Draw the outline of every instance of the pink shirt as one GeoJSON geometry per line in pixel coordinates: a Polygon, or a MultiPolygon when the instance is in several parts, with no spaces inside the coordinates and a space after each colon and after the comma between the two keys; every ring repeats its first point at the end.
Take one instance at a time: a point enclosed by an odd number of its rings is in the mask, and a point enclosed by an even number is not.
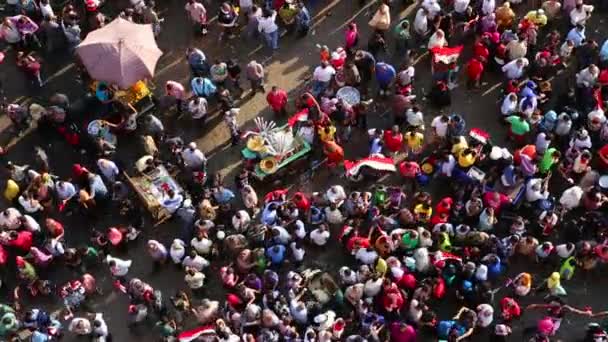
{"type": "Polygon", "coordinates": [[[167,80],[166,85],[171,85],[171,90],[167,90],[167,95],[173,97],[177,99],[185,99],[185,89],[183,85],[177,82],[173,81],[168,81],[167,80]]]}

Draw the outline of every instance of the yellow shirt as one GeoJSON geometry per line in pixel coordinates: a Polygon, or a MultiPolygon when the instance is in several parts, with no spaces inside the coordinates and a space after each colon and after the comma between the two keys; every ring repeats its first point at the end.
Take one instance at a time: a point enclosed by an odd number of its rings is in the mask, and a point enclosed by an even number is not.
{"type": "Polygon", "coordinates": [[[334,140],[334,136],[336,131],[336,127],[334,126],[329,126],[328,132],[326,132],[326,128],[324,127],[319,129],[318,133],[320,140],[324,142],[328,141],[332,141],[334,140]]]}
{"type": "Polygon", "coordinates": [[[4,193],[4,197],[10,202],[14,200],[18,195],[20,191],[19,185],[14,181],[10,178],[7,182],[6,187],[4,193]]]}
{"type": "Polygon", "coordinates": [[[471,166],[475,163],[476,159],[474,155],[470,153],[465,155],[462,150],[458,156],[458,163],[460,167],[467,168],[471,166]]]}
{"type": "Polygon", "coordinates": [[[414,152],[417,152],[421,150],[424,142],[424,136],[421,132],[417,132],[413,134],[406,134],[405,137],[406,142],[409,149],[414,152]]]}
{"type": "Polygon", "coordinates": [[[533,10],[533,11],[528,12],[525,17],[525,19],[529,20],[531,22],[540,27],[545,26],[547,23],[547,16],[543,14],[544,15],[537,15],[537,11],[533,10]]]}
{"type": "Polygon", "coordinates": [[[468,144],[465,138],[463,137],[459,137],[459,142],[453,145],[451,150],[452,154],[457,155],[463,150],[468,147],[468,144]]]}
{"type": "Polygon", "coordinates": [[[415,206],[414,210],[414,214],[417,215],[421,216],[422,218],[429,219],[432,215],[432,207],[429,206],[428,209],[425,210],[422,205],[423,204],[419,204],[415,206]]]}

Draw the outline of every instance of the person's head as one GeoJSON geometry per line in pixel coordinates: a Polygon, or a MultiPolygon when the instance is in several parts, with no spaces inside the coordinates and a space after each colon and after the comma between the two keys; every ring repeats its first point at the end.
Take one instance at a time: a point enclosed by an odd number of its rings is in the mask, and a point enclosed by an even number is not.
{"type": "Polygon", "coordinates": [[[520,68],[523,67],[524,63],[524,60],[522,58],[518,58],[516,61],[516,66],[520,68]]]}

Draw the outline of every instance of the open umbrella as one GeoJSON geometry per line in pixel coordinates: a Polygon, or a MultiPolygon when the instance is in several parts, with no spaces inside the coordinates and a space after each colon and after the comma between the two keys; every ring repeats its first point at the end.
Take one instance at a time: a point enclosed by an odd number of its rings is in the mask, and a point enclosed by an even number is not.
{"type": "Polygon", "coordinates": [[[142,79],[152,77],[158,60],[162,54],[155,41],[152,26],[148,25],[135,24],[122,18],[118,18],[105,26],[89,33],[83,42],[77,47],[76,52],[85,66],[90,76],[94,79],[118,85],[121,89],[126,89],[142,79]]]}

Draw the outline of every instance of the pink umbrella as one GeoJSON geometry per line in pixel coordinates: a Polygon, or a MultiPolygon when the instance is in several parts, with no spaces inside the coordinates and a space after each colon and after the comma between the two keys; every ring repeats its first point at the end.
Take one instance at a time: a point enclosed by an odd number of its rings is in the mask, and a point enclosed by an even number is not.
{"type": "Polygon", "coordinates": [[[122,18],[118,18],[107,25],[97,30],[90,32],[82,43],[77,47],[76,52],[85,66],[90,76],[94,79],[116,85],[123,89],[130,87],[138,81],[147,78],[152,77],[158,60],[162,54],[156,43],[151,25],[135,24],[122,18]]]}

